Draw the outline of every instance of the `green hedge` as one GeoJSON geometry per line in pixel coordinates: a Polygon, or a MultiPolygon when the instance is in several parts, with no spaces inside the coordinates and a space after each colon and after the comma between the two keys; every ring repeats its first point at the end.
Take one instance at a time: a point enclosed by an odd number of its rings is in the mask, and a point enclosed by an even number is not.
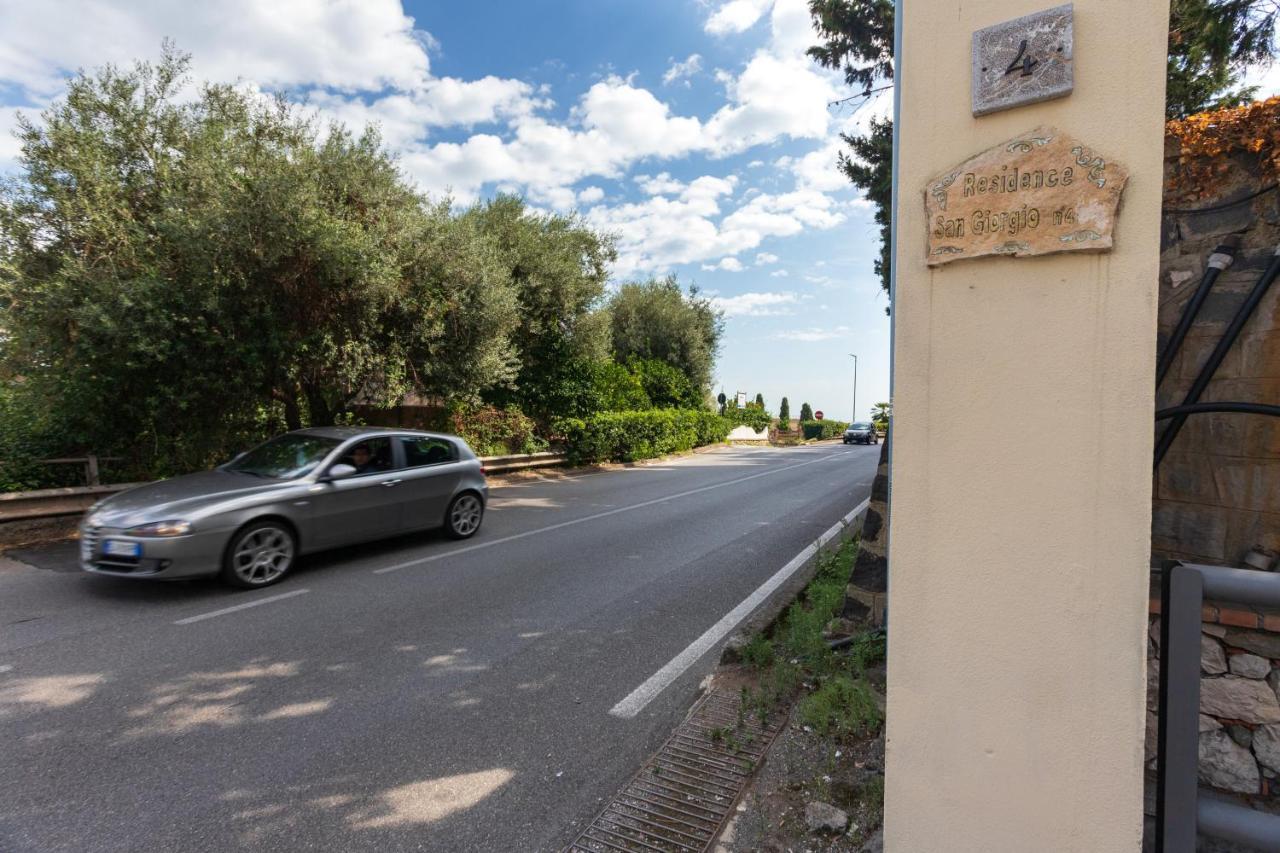
{"type": "Polygon", "coordinates": [[[801,427],[805,439],[821,439],[841,437],[848,426],[846,422],[827,420],[812,420],[801,422],[801,427]]]}
{"type": "Polygon", "coordinates": [[[727,407],[724,415],[731,428],[740,425],[747,425],[757,432],[769,429],[773,422],[773,417],[763,409],[753,405],[743,408],[727,407]]]}
{"type": "Polygon", "coordinates": [[[661,409],[657,410],[626,412],[603,412],[584,418],[570,418],[557,421],[556,430],[564,437],[570,459],[574,464],[607,461],[629,462],[723,441],[731,428],[727,420],[711,411],[688,409],[661,409]]]}

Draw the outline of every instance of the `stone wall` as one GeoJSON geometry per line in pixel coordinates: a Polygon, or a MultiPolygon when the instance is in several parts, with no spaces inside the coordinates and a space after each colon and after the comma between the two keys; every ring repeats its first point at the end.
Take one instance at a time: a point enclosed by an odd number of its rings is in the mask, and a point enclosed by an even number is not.
{"type": "MultiPolygon", "coordinates": [[[[1221,791],[1243,796],[1250,806],[1280,813],[1280,611],[1209,601],[1204,606],[1201,642],[1201,705],[1199,745],[1199,771],[1201,784],[1221,791]]],[[[1153,583],[1150,607],[1151,615],[1148,646],[1148,675],[1146,759],[1149,770],[1154,771],[1156,754],[1160,624],[1159,587],[1153,583]]]]}
{"type": "MultiPolygon", "coordinates": [[[[1254,546],[1280,552],[1280,418],[1235,414],[1191,415],[1157,472],[1153,504],[1152,548],[1157,557],[1236,566],[1254,546]]],[[[1242,243],[1232,266],[1220,276],[1157,394],[1157,408],[1178,405],[1235,312],[1270,261],[1280,240],[1280,192],[1272,190],[1245,201],[1202,213],[1173,212],[1180,207],[1206,208],[1252,195],[1264,186],[1259,154],[1239,151],[1221,159],[1222,169],[1212,197],[1187,204],[1176,186],[1167,191],[1162,231],[1158,345],[1161,351],[1201,278],[1209,255],[1226,235],[1238,235],[1242,243]]],[[[1277,283],[1268,293],[1208,386],[1201,400],[1280,403],[1280,287],[1277,283]]],[[[1171,182],[1181,149],[1172,137],[1166,147],[1166,170],[1171,182]]]]}

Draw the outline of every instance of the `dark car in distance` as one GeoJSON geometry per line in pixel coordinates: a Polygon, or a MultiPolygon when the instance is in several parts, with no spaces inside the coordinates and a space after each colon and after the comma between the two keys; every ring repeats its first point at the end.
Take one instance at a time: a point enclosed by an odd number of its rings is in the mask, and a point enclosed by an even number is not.
{"type": "Polygon", "coordinates": [[[844,444],[862,443],[867,444],[878,444],[878,435],[872,422],[856,422],[849,425],[845,431],[842,439],[844,444]]]}

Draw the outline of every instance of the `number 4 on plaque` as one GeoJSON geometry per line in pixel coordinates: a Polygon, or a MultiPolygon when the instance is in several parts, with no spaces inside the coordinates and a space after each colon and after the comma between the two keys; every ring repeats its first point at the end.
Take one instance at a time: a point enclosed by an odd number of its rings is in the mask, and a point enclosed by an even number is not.
{"type": "Polygon", "coordinates": [[[1026,54],[1028,43],[1027,39],[1022,39],[1018,52],[1005,71],[1005,75],[1011,74],[1017,71],[1021,68],[1021,76],[1026,77],[1032,76],[1032,69],[1040,62],[1026,54]]]}

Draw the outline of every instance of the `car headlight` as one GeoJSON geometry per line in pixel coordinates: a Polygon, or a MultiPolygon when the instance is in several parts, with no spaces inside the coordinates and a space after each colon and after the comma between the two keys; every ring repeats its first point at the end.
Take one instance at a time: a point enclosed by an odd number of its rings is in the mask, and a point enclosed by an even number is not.
{"type": "Polygon", "coordinates": [[[191,531],[191,523],[183,520],[167,520],[141,525],[124,531],[129,535],[145,537],[168,537],[185,535],[191,531]]]}

